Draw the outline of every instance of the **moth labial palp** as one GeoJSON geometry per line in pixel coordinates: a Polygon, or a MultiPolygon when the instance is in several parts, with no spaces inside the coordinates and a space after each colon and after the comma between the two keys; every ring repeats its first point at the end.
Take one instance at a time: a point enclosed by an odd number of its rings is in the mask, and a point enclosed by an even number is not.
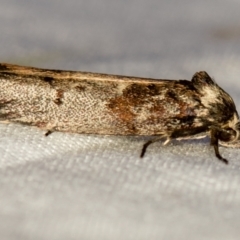
{"type": "Polygon", "coordinates": [[[89,134],[124,135],[142,135],[155,136],[144,145],[140,156],[143,157],[149,145],[164,138],[166,143],[173,139],[191,139],[208,136],[210,137],[210,143],[214,148],[216,157],[225,163],[229,162],[219,154],[219,144],[228,147],[240,147],[239,133],[240,127],[238,114],[232,98],[204,71],[198,72],[193,76],[191,81],[185,80],[173,80],[153,79],[94,73],[87,72],[54,70],[25,67],[3,63],[0,66],[0,122],[14,122],[36,126],[46,131],[46,136],[55,131],[89,134]]]}

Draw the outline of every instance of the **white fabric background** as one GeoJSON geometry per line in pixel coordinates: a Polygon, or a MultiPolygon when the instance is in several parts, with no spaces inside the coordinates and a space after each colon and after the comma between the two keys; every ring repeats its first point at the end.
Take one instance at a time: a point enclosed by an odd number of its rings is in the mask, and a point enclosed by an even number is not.
{"type": "MultiPolygon", "coordinates": [[[[216,239],[240,239],[240,149],[220,149],[221,153],[230,161],[229,166],[225,165],[215,158],[213,149],[209,147],[208,140],[176,142],[164,147],[159,142],[150,146],[144,159],[139,158],[141,147],[147,138],[139,137],[94,136],[60,133],[54,133],[46,138],[41,130],[26,126],[0,124],[0,238],[9,240],[68,239],[112,240],[119,239],[181,239],[185,240],[216,239]]],[[[196,71],[205,70],[234,98],[236,105],[240,106],[239,94],[240,90],[240,2],[236,0],[221,1],[173,0],[130,0],[126,1],[94,0],[87,1],[71,0],[66,1],[52,0],[0,0],[0,30],[1,52],[0,61],[39,67],[101,72],[148,77],[176,79],[190,79],[196,71]]]]}

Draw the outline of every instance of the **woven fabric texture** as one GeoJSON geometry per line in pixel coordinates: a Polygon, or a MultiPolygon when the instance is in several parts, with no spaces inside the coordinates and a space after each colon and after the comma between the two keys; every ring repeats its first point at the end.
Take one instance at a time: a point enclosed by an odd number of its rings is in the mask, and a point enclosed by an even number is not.
{"type": "MultiPolygon", "coordinates": [[[[240,149],[232,149],[220,148],[221,154],[229,160],[229,165],[225,165],[216,159],[208,139],[189,141],[176,141],[164,147],[160,142],[150,146],[144,159],[139,158],[141,147],[149,138],[139,137],[84,135],[61,133],[54,133],[45,138],[44,132],[36,128],[14,124],[0,124],[0,235],[3,240],[27,239],[76,240],[115,240],[167,239],[200,240],[205,239],[232,240],[239,239],[240,231],[240,149]]],[[[115,74],[171,79],[190,79],[195,72],[205,70],[233,97],[236,105],[240,107],[240,66],[240,54],[239,1],[233,0],[228,1],[164,0],[131,0],[127,1],[93,0],[88,1],[70,0],[66,1],[48,0],[1,0],[0,16],[1,42],[1,62],[39,67],[100,72],[115,74]]]]}

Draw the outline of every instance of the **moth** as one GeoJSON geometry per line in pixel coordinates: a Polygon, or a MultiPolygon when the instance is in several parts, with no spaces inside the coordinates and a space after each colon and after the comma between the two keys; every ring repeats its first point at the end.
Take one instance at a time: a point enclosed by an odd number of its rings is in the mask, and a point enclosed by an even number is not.
{"type": "Polygon", "coordinates": [[[25,67],[3,63],[0,66],[0,121],[5,123],[12,122],[36,126],[46,131],[46,135],[56,131],[87,134],[142,135],[154,136],[151,140],[145,143],[142,148],[141,157],[145,154],[147,147],[154,142],[164,139],[166,144],[173,139],[191,139],[209,136],[217,158],[225,163],[229,162],[219,154],[219,144],[229,147],[239,147],[239,133],[240,129],[239,116],[232,98],[204,71],[196,72],[190,81],[186,80],[167,80],[132,77],[85,72],[54,70],[25,67]]]}

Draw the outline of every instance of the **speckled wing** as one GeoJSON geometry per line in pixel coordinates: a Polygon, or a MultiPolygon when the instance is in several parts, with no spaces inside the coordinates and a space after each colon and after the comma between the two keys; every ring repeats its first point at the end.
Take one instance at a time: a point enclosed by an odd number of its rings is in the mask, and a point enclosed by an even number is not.
{"type": "Polygon", "coordinates": [[[5,64],[0,64],[0,121],[5,122],[16,122],[36,126],[46,130],[82,133],[126,135],[158,135],[165,134],[174,130],[190,129],[201,126],[203,124],[199,119],[203,117],[206,111],[205,107],[201,104],[200,95],[194,87],[191,81],[183,80],[176,81],[172,80],[160,80],[91,73],[83,72],[48,70],[5,64]]]}

